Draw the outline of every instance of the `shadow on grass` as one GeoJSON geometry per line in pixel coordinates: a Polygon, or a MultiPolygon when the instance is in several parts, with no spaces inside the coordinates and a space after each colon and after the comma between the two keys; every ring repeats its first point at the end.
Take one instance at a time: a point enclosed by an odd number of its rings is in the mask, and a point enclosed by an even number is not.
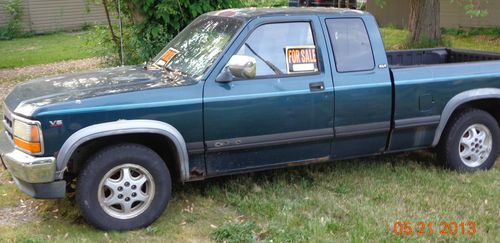
{"type": "MultiPolygon", "coordinates": [[[[402,171],[410,172],[417,170],[431,173],[445,169],[437,164],[435,154],[427,150],[413,152],[346,160],[332,161],[316,164],[275,169],[210,178],[204,180],[185,183],[174,182],[170,205],[187,200],[194,195],[204,198],[214,198],[214,195],[228,194],[245,194],[260,191],[262,187],[271,187],[270,191],[283,190],[287,185],[305,190],[319,185],[324,178],[347,177],[374,176],[378,173],[398,173],[402,171]]],[[[60,217],[75,224],[86,224],[81,216],[75,202],[75,193],[68,193],[66,199],[56,200],[39,200],[38,213],[44,220],[49,220],[55,217],[60,217]]],[[[346,191],[346,185],[341,183],[333,189],[341,194],[346,191]]]]}
{"type": "Polygon", "coordinates": [[[173,194],[196,193],[203,195],[214,186],[227,188],[228,185],[232,185],[236,183],[246,187],[250,187],[254,184],[283,182],[292,184],[298,181],[304,181],[312,183],[319,178],[326,176],[331,176],[337,174],[344,176],[356,175],[366,170],[389,170],[396,171],[400,169],[409,170],[422,170],[435,171],[440,169],[444,170],[437,161],[435,154],[427,150],[391,155],[375,156],[364,158],[333,161],[328,161],[323,163],[300,166],[294,166],[263,171],[245,173],[211,178],[201,181],[195,181],[184,184],[178,183],[174,183],[173,190],[173,194]]]}

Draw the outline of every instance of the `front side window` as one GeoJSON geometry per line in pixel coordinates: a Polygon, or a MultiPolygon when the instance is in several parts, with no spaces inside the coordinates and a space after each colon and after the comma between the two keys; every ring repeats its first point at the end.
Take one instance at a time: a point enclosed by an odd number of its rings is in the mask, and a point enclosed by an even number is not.
{"type": "Polygon", "coordinates": [[[318,68],[317,53],[310,23],[306,22],[292,22],[288,23],[264,24],[253,31],[249,37],[233,57],[232,59],[238,58],[246,60],[250,59],[255,60],[255,76],[278,76],[305,73],[317,72],[318,68]]]}
{"type": "Polygon", "coordinates": [[[346,72],[370,70],[374,69],[374,63],[371,45],[364,23],[361,19],[353,18],[348,18],[344,19],[328,19],[326,22],[336,63],[337,72],[346,72]]]}

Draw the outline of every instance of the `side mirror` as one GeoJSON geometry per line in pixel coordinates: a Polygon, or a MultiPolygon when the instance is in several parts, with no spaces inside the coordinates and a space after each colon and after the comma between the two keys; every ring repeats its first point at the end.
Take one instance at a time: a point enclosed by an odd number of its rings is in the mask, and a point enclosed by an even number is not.
{"type": "Polygon", "coordinates": [[[233,55],[229,61],[226,67],[216,79],[217,82],[228,82],[232,81],[231,75],[237,78],[246,79],[250,79],[255,78],[256,74],[256,59],[252,57],[243,55],[233,55]]]}

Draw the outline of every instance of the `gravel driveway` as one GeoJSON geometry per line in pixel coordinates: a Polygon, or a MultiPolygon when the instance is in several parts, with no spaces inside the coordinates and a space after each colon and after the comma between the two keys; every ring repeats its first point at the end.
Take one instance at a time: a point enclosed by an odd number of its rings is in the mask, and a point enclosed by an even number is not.
{"type": "Polygon", "coordinates": [[[49,64],[37,65],[19,68],[9,69],[0,69],[0,97],[2,100],[15,85],[20,82],[40,77],[64,73],[76,72],[80,71],[96,69],[102,66],[102,63],[99,58],[95,57],[96,58],[90,58],[78,60],[73,60],[54,63],[49,64]]]}

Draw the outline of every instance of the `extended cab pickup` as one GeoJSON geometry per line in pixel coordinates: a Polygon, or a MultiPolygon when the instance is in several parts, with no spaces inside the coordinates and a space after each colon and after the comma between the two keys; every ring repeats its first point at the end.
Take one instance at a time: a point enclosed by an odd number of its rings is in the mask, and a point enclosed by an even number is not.
{"type": "Polygon", "coordinates": [[[277,9],[238,9],[213,12],[200,16],[176,37],[147,65],[110,68],[91,72],[42,78],[18,85],[6,98],[4,104],[4,128],[0,141],[1,158],[21,190],[36,198],[61,198],[65,196],[66,185],[77,178],[76,199],[86,220],[100,229],[124,230],[147,226],[161,215],[170,197],[172,178],[185,182],[223,175],[317,162],[437,147],[440,161],[448,168],[461,171],[488,170],[495,162],[499,151],[500,89],[500,54],[442,48],[386,52],[374,17],[367,13],[355,10],[281,8],[277,9]]]}

